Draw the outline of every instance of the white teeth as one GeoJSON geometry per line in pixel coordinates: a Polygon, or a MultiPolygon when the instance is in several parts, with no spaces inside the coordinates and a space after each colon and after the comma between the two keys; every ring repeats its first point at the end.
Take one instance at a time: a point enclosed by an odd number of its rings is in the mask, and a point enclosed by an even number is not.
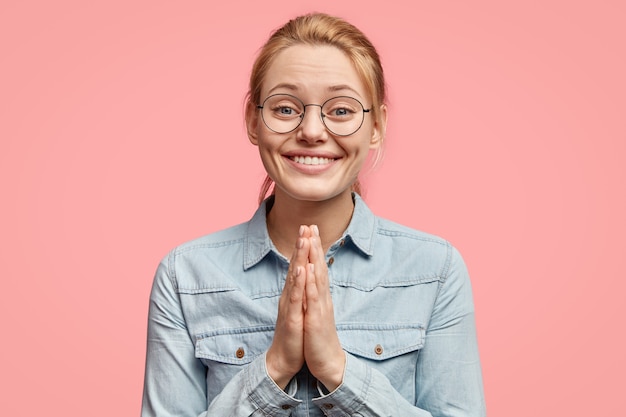
{"type": "Polygon", "coordinates": [[[331,163],[335,159],[320,157],[300,156],[296,156],[291,158],[294,161],[301,164],[310,165],[323,165],[331,163]]]}

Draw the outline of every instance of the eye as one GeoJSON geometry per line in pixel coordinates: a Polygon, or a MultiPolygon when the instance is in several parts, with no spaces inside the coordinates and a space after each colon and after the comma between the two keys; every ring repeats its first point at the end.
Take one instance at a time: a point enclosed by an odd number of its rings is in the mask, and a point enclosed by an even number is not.
{"type": "Polygon", "coordinates": [[[336,102],[338,103],[332,103],[332,106],[328,106],[324,109],[327,116],[336,119],[348,119],[353,118],[357,111],[355,106],[351,105],[347,103],[342,103],[336,102]]]}
{"type": "Polygon", "coordinates": [[[284,107],[278,107],[275,111],[283,115],[292,115],[294,111],[292,108],[283,106],[284,107]]]}
{"type": "Polygon", "coordinates": [[[271,106],[271,113],[274,117],[279,118],[293,118],[298,116],[301,112],[296,104],[282,102],[271,106]]]}
{"type": "Polygon", "coordinates": [[[286,95],[276,95],[269,98],[265,105],[266,109],[272,117],[279,119],[292,119],[300,116],[303,111],[301,104],[296,101],[296,98],[286,95]]]}
{"type": "Polygon", "coordinates": [[[359,101],[349,96],[341,96],[330,99],[324,103],[322,110],[326,117],[336,122],[345,122],[350,121],[356,118],[358,114],[362,112],[363,108],[359,101]]]}

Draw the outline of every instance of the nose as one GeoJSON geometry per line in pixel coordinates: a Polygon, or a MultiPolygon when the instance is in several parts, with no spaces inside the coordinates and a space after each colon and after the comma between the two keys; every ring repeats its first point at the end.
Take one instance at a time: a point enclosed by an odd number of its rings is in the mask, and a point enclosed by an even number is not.
{"type": "Polygon", "coordinates": [[[305,111],[303,115],[303,119],[297,131],[297,138],[300,140],[312,143],[328,141],[328,132],[323,122],[322,117],[321,106],[316,104],[309,104],[305,106],[305,111]]]}

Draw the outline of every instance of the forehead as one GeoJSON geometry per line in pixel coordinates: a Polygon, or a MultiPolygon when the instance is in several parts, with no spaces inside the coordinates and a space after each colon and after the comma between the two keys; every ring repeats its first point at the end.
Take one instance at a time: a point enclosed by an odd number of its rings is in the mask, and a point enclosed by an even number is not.
{"type": "Polygon", "coordinates": [[[369,98],[363,82],[351,60],[340,50],[336,47],[324,45],[315,46],[307,45],[296,45],[283,50],[275,56],[269,67],[262,85],[262,93],[264,97],[272,93],[283,92],[297,95],[306,100],[321,99],[333,95],[350,95],[362,100],[369,98]]]}

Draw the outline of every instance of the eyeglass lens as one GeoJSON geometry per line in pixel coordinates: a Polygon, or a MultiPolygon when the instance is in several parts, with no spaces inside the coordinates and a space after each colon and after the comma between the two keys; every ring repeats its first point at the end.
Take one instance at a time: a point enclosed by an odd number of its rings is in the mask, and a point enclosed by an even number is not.
{"type": "Polygon", "coordinates": [[[360,102],[355,98],[344,96],[332,98],[320,105],[312,104],[305,105],[301,100],[294,96],[287,94],[270,95],[262,104],[262,115],[264,122],[269,129],[277,133],[287,133],[296,129],[302,122],[307,107],[316,106],[321,108],[321,120],[330,132],[339,136],[349,136],[356,132],[363,124],[365,110],[360,102]]]}

